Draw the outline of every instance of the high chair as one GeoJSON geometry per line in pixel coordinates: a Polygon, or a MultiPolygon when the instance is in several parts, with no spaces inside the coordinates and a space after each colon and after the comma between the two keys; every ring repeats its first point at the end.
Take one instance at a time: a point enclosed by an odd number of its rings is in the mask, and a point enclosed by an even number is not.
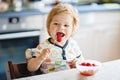
{"type": "Polygon", "coordinates": [[[6,64],[6,72],[7,80],[10,80],[20,78],[31,76],[41,74],[41,72],[39,70],[35,72],[29,72],[27,69],[27,63],[26,62],[15,64],[12,63],[12,61],[8,61],[6,64]]]}

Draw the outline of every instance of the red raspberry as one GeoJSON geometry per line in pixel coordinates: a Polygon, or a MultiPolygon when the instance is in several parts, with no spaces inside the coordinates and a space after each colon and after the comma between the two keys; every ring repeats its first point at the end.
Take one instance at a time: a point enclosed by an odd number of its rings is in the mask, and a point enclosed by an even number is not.
{"type": "Polygon", "coordinates": [[[92,64],[92,66],[97,66],[94,64],[92,64]]]}
{"type": "Polygon", "coordinates": [[[84,62],[79,65],[86,66],[86,63],[84,62]]]}
{"type": "Polygon", "coordinates": [[[64,34],[60,32],[59,32],[55,35],[57,35],[57,41],[60,42],[62,41],[62,36],[63,38],[64,34]]]}
{"type": "Polygon", "coordinates": [[[93,66],[89,63],[86,63],[86,66],[93,66]]]}
{"type": "Polygon", "coordinates": [[[60,42],[62,41],[62,37],[61,36],[57,36],[57,41],[60,42]]]}

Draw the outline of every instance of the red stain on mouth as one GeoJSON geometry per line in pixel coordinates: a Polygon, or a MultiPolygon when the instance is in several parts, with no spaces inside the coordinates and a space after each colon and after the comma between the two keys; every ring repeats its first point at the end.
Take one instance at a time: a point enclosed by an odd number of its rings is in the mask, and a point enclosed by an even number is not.
{"type": "Polygon", "coordinates": [[[60,42],[62,41],[62,37],[64,36],[64,33],[60,32],[57,32],[56,36],[57,34],[57,41],[60,42]]]}

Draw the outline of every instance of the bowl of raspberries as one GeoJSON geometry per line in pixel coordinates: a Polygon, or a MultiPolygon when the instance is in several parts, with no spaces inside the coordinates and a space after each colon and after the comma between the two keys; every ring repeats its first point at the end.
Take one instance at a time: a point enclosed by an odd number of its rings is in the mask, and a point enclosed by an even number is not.
{"type": "Polygon", "coordinates": [[[76,62],[76,67],[79,71],[80,74],[86,76],[92,76],[98,71],[101,66],[101,62],[100,62],[96,60],[85,60],[81,62],[77,61],[79,62],[76,62]]]}

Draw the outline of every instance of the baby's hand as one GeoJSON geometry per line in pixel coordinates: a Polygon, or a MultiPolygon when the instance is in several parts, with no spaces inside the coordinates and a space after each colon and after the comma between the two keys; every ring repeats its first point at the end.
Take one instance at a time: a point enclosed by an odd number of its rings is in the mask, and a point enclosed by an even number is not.
{"type": "Polygon", "coordinates": [[[69,64],[70,68],[75,68],[75,65],[77,61],[76,59],[71,60],[73,61],[66,62],[69,64]]]}
{"type": "Polygon", "coordinates": [[[43,49],[40,55],[42,59],[46,59],[49,55],[50,53],[50,49],[48,48],[44,48],[46,49],[43,49]]]}

